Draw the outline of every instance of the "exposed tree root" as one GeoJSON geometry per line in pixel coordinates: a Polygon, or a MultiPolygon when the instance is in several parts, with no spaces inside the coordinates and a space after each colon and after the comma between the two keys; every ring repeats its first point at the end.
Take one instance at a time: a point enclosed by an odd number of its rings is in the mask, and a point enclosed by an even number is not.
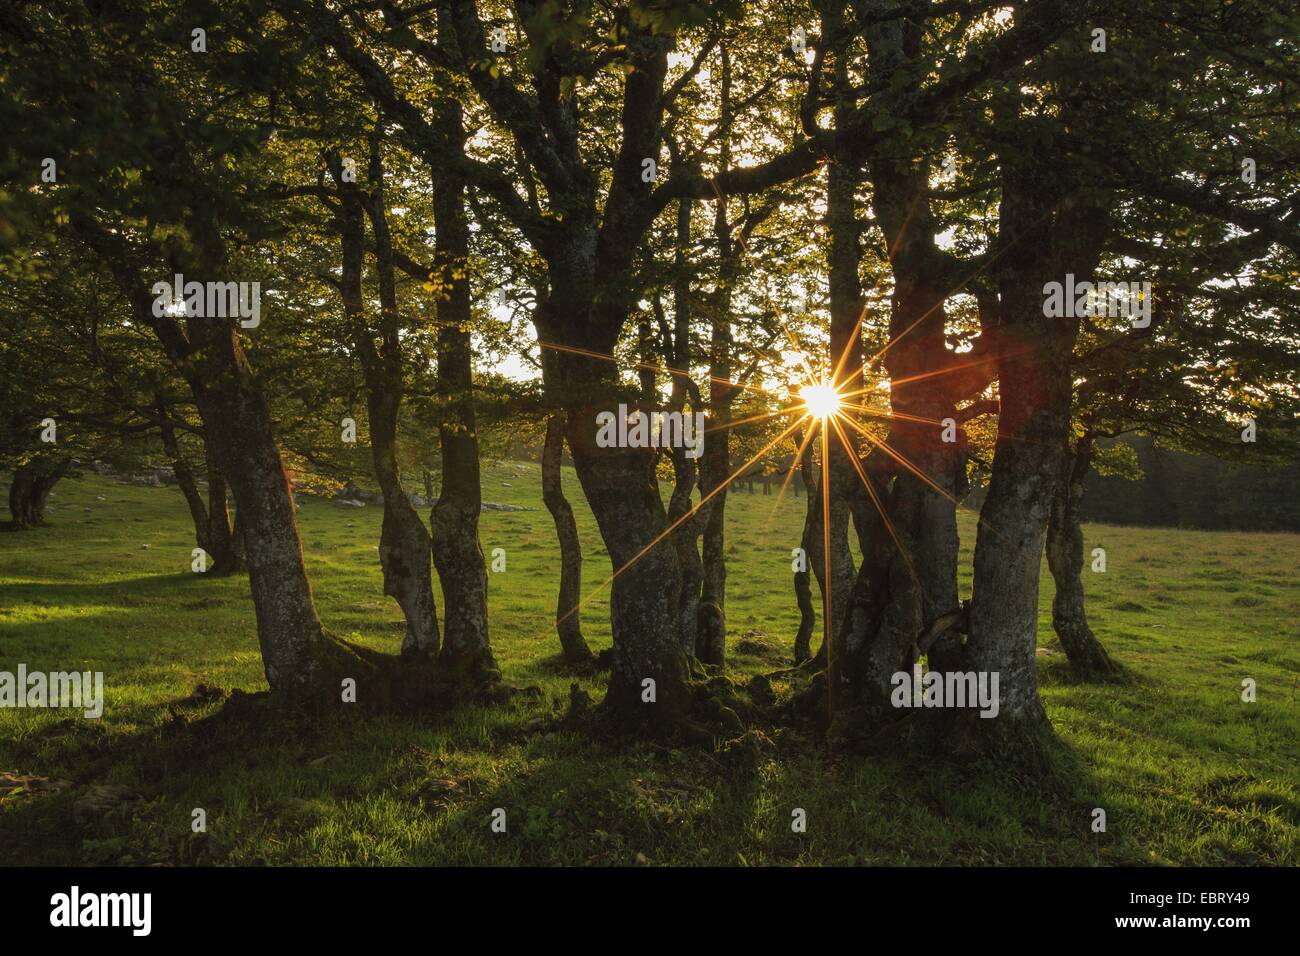
{"type": "Polygon", "coordinates": [[[690,677],[687,683],[686,706],[673,711],[658,708],[652,703],[645,703],[644,717],[630,716],[605,704],[593,705],[589,696],[574,684],[571,689],[570,710],[565,719],[566,725],[603,738],[631,738],[704,745],[710,745],[744,736],[757,718],[770,716],[774,699],[770,684],[764,677],[755,678],[744,684],[726,675],[720,667],[703,663],[692,657],[689,664],[690,677]]]}

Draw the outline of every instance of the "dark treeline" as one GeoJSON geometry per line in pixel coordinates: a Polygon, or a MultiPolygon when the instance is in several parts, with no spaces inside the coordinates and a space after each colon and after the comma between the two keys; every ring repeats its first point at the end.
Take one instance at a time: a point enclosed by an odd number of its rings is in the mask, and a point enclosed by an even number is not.
{"type": "Polygon", "coordinates": [[[1135,479],[1089,472],[1082,507],[1082,519],[1088,522],[1235,531],[1300,531],[1300,459],[1282,465],[1238,464],[1203,455],[1163,448],[1149,436],[1138,436],[1122,439],[1134,449],[1142,474],[1135,479]]]}

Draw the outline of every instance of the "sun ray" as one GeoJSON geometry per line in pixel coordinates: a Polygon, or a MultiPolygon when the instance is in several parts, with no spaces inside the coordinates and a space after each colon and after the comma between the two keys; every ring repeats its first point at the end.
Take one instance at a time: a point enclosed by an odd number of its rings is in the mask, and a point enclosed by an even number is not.
{"type": "Polygon", "coordinates": [[[957,499],[938,485],[927,475],[904,456],[891,447],[883,440],[878,438],[857,423],[847,418],[845,419],[852,427],[909,471],[955,505],[961,504],[957,499]]]}
{"type": "Polygon", "coordinates": [[[868,494],[881,517],[887,531],[904,561],[912,578],[917,580],[917,573],[908,548],[904,545],[895,528],[888,511],[880,499],[874,484],[865,473],[855,449],[842,430],[838,422],[833,422],[841,440],[845,446],[848,456],[864,485],[868,494]]]}
{"type": "Polygon", "coordinates": [[[764,525],[764,533],[769,529],[778,509],[791,482],[796,469],[800,468],[804,453],[814,437],[814,429],[808,429],[795,453],[791,466],[778,492],[777,499],[764,525]]]}
{"type": "Polygon", "coordinates": [[[742,425],[784,416],[791,412],[792,408],[782,408],[774,412],[760,413],[740,419],[733,419],[706,426],[705,432],[724,430],[742,425]]]}
{"type": "MultiPolygon", "coordinates": [[[[854,343],[859,341],[859,336],[867,311],[867,305],[864,301],[853,330],[848,339],[844,349],[830,379],[832,385],[840,385],[840,375],[849,356],[853,350],[854,343]]],[[[865,375],[865,367],[860,367],[854,377],[865,375]]]]}
{"type": "Polygon", "coordinates": [[[862,406],[849,403],[842,403],[842,407],[848,408],[875,419],[890,421],[905,421],[938,426],[942,426],[944,422],[937,420],[905,413],[889,411],[866,406],[862,406]]]}
{"type": "MultiPolygon", "coordinates": [[[[590,593],[562,616],[558,617],[555,622],[557,626],[562,623],[579,610],[642,557],[660,543],[678,527],[698,512],[705,504],[733,481],[742,472],[768,452],[797,428],[804,419],[801,418],[761,449],[743,465],[734,471],[731,475],[702,497],[698,503],[666,528],[621,567],[616,570],[590,593]]],[[[552,632],[548,631],[543,637],[547,636],[552,632]]]]}
{"type": "Polygon", "coordinates": [[[909,471],[950,502],[955,506],[976,514],[979,525],[986,528],[1003,542],[1008,540],[977,511],[964,504],[935,483],[932,479],[884,441],[873,436],[861,426],[847,418],[845,420],[869,441],[905,467],[909,471]]]}
{"type": "Polygon", "coordinates": [[[832,673],[832,643],[833,631],[832,616],[833,594],[830,554],[830,505],[831,491],[830,484],[828,426],[830,415],[823,415],[821,419],[822,451],[822,481],[824,586],[823,591],[824,597],[823,606],[824,628],[823,646],[825,651],[828,722],[834,713],[831,697],[834,682],[831,678],[832,673]]]}

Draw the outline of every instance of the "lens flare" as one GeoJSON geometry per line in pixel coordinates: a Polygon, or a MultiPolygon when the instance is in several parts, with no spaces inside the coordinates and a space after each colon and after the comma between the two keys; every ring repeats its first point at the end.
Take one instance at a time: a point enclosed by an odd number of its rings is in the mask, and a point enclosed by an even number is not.
{"type": "Polygon", "coordinates": [[[799,393],[808,414],[821,421],[834,416],[839,411],[841,403],[841,397],[833,386],[823,383],[803,385],[799,393]]]}

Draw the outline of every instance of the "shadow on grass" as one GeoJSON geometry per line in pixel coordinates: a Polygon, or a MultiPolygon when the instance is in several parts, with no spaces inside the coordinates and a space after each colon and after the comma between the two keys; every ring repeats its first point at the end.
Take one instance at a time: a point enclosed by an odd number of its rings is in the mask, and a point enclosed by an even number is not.
{"type": "Polygon", "coordinates": [[[161,605],[173,604],[179,588],[191,594],[210,587],[215,583],[246,580],[246,575],[239,574],[222,576],[179,572],[104,581],[89,581],[22,583],[7,585],[6,590],[14,597],[22,596],[41,605],[55,607],[70,607],[91,604],[125,607],[139,607],[143,601],[153,601],[161,605]]]}
{"type": "Polygon", "coordinates": [[[610,736],[595,722],[566,718],[562,705],[518,698],[496,706],[464,705],[437,723],[344,710],[313,716],[282,708],[264,696],[201,690],[189,697],[159,704],[149,729],[117,736],[83,722],[65,722],[23,761],[38,755],[76,768],[69,792],[0,804],[0,859],[20,863],[212,864],[226,862],[312,863],[326,851],[332,861],[365,862],[368,842],[400,843],[400,862],[421,864],[734,865],[924,863],[1054,863],[1143,862],[1134,851],[1099,854],[1088,827],[1099,784],[1066,742],[1056,739],[1053,774],[1016,775],[1005,764],[953,763],[914,750],[856,755],[830,753],[814,734],[779,717],[780,708],[752,711],[746,732],[710,745],[610,736]],[[142,797],[81,820],[72,819],[76,800],[104,782],[123,786],[142,797]],[[194,834],[188,824],[193,806],[206,807],[212,834],[194,834]],[[799,811],[808,824],[802,832],[793,825],[799,811]]]}

